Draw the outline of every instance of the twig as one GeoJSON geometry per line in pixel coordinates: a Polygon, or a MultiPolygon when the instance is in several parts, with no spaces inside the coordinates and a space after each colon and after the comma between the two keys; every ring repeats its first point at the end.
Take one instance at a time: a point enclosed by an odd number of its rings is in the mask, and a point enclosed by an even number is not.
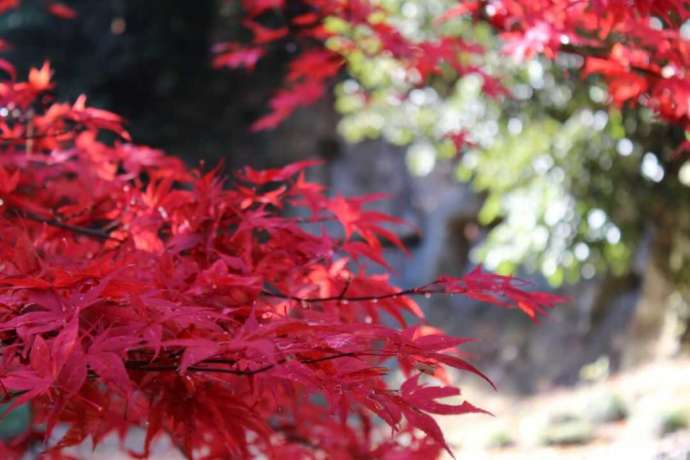
{"type": "MultiPolygon", "coordinates": [[[[191,366],[187,368],[187,372],[198,373],[206,372],[217,373],[221,373],[244,376],[252,376],[272,369],[279,365],[287,363],[289,359],[282,359],[276,363],[268,364],[253,370],[240,370],[218,367],[191,366]]],[[[146,361],[125,361],[125,367],[132,370],[150,372],[177,372],[180,366],[176,364],[160,364],[162,365],[151,364],[146,361]]],[[[368,356],[386,357],[389,354],[365,352],[346,352],[313,359],[300,360],[299,362],[303,364],[314,364],[345,357],[368,356]]],[[[221,360],[209,360],[205,362],[212,362],[218,364],[226,364],[230,365],[235,364],[235,361],[229,360],[225,361],[221,360]]]]}
{"type": "Polygon", "coordinates": [[[61,136],[73,133],[77,133],[85,129],[84,127],[80,126],[76,126],[72,128],[67,128],[51,132],[38,133],[34,133],[32,128],[30,133],[22,136],[0,136],[0,142],[21,142],[34,140],[61,136]]]}
{"type": "Polygon", "coordinates": [[[358,302],[382,300],[392,298],[396,298],[402,296],[434,294],[439,294],[444,293],[444,291],[432,289],[438,284],[434,282],[424,286],[402,290],[395,291],[390,293],[364,296],[359,296],[345,297],[342,293],[336,296],[308,298],[273,292],[264,289],[260,292],[265,296],[308,303],[338,301],[348,301],[358,302]]]}
{"type": "Polygon", "coordinates": [[[20,214],[27,219],[42,223],[58,228],[66,230],[93,238],[103,240],[111,240],[123,243],[124,240],[111,236],[110,234],[100,229],[85,227],[65,223],[53,218],[44,218],[30,212],[22,210],[20,214]]]}

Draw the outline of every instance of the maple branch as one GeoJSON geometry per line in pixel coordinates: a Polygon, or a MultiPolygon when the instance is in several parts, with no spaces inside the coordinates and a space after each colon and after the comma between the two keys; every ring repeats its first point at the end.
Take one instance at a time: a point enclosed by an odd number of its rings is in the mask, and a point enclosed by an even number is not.
{"type": "Polygon", "coordinates": [[[21,136],[0,136],[0,142],[21,142],[30,140],[34,140],[62,136],[67,134],[76,133],[85,130],[84,126],[77,125],[73,127],[60,130],[53,132],[34,133],[28,134],[21,136]]]}
{"type": "Polygon", "coordinates": [[[53,218],[44,218],[30,212],[23,210],[16,210],[23,217],[33,221],[46,224],[58,228],[100,240],[111,240],[123,243],[124,240],[112,236],[107,232],[101,229],[85,227],[69,224],[53,218]]]}
{"type": "Polygon", "coordinates": [[[341,300],[345,298],[346,293],[350,286],[352,281],[352,277],[350,276],[348,276],[345,282],[342,290],[340,293],[339,297],[341,300]]]}
{"type": "MultiPolygon", "coordinates": [[[[560,51],[579,56],[583,58],[592,57],[603,59],[607,59],[611,57],[611,49],[593,47],[589,46],[577,46],[570,44],[563,44],[560,48],[560,51]]],[[[653,78],[660,78],[659,73],[644,67],[643,67],[630,63],[628,66],[630,70],[642,75],[653,78]]]]}
{"type": "MultiPolygon", "coordinates": [[[[272,369],[279,365],[284,364],[289,361],[286,357],[276,363],[268,364],[253,370],[240,370],[217,367],[191,366],[187,368],[187,372],[199,373],[203,372],[222,373],[244,376],[252,376],[272,369]]],[[[179,365],[173,364],[152,365],[146,361],[135,361],[131,360],[125,362],[125,367],[132,370],[151,372],[175,372],[179,370],[179,365]]],[[[302,360],[297,360],[303,364],[315,364],[340,358],[346,357],[369,356],[385,357],[391,355],[384,353],[358,352],[345,352],[318,358],[302,360]]],[[[205,360],[209,363],[233,365],[237,363],[232,360],[205,360]]]]}
{"type": "MultiPolygon", "coordinates": [[[[276,366],[272,364],[250,371],[241,371],[232,369],[217,367],[207,367],[191,366],[187,368],[187,372],[192,372],[196,373],[200,372],[223,373],[249,376],[266,371],[276,366]]],[[[138,371],[155,372],[171,372],[179,370],[179,366],[174,364],[168,365],[148,365],[142,362],[135,362],[129,361],[124,364],[126,368],[138,371]]]]}
{"type": "Polygon", "coordinates": [[[302,297],[273,292],[264,289],[260,292],[265,296],[308,303],[336,301],[348,301],[358,302],[383,300],[391,298],[396,298],[402,296],[414,296],[432,294],[441,294],[446,292],[433,287],[440,285],[438,282],[433,282],[423,286],[396,291],[390,293],[373,295],[345,297],[344,292],[336,296],[310,298],[306,297],[302,297]]]}

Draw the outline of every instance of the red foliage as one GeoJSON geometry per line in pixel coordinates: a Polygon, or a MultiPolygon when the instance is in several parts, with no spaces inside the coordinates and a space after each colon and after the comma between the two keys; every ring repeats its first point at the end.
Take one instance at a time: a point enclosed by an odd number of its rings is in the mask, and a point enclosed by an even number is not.
{"type": "MultiPolygon", "coordinates": [[[[468,63],[467,55],[481,55],[483,49],[478,45],[456,38],[442,38],[417,42],[406,38],[394,25],[387,22],[384,10],[377,3],[366,0],[333,1],[325,0],[304,0],[292,3],[273,0],[243,0],[242,5],[247,17],[243,24],[252,34],[251,46],[234,43],[222,43],[216,49],[218,54],[214,62],[217,67],[239,68],[240,52],[244,55],[250,48],[255,54],[261,50],[261,56],[271,47],[285,46],[284,40],[288,37],[300,52],[291,63],[284,85],[272,98],[269,104],[271,111],[254,123],[253,130],[257,131],[274,128],[299,107],[311,104],[320,98],[326,88],[338,74],[343,64],[342,56],[325,46],[326,39],[337,37],[325,28],[324,21],[328,18],[338,18],[365,31],[381,45],[377,53],[388,53],[409,68],[417,70],[419,84],[426,82],[430,76],[440,73],[443,66],[448,66],[460,75],[478,73],[484,78],[487,92],[496,95],[502,94],[502,87],[499,82],[468,63]],[[261,20],[267,13],[271,14],[271,23],[275,24],[277,17],[283,25],[269,27],[261,25],[261,20]],[[294,15],[295,3],[299,3],[301,12],[294,15]]],[[[341,48],[350,51],[358,47],[357,43],[348,36],[337,36],[341,48]]],[[[250,69],[256,61],[252,61],[251,65],[241,65],[250,69]]],[[[366,49],[358,49],[365,53],[371,53],[366,49]]]]}
{"type": "Polygon", "coordinates": [[[64,19],[73,19],[78,16],[77,12],[72,8],[62,3],[56,2],[50,2],[48,5],[48,11],[55,16],[64,19]]]}
{"type": "Polygon", "coordinates": [[[690,97],[690,43],[680,28],[690,19],[690,2],[686,0],[494,0],[478,2],[474,1],[460,1],[462,6],[449,11],[446,16],[470,13],[479,20],[489,21],[502,35],[506,52],[517,57],[527,57],[540,52],[552,59],[561,50],[585,56],[584,75],[601,74],[608,84],[612,103],[619,106],[628,103],[635,104],[640,100],[668,121],[688,126],[690,119],[690,107],[687,102],[690,97]]]}
{"type": "Polygon", "coordinates": [[[259,59],[264,55],[264,50],[259,47],[242,47],[237,44],[232,43],[230,44],[221,44],[214,49],[215,53],[213,61],[213,65],[217,67],[242,68],[253,71],[259,59]]]}
{"type": "MultiPolygon", "coordinates": [[[[0,82],[0,104],[11,111],[0,123],[3,145],[0,160],[0,335],[1,342],[0,387],[13,408],[28,402],[34,413],[31,429],[19,439],[0,445],[3,458],[18,458],[60,425],[68,429],[61,441],[44,447],[50,455],[59,456],[63,449],[91,437],[95,444],[112,432],[124,437],[132,426],[146,429],[145,457],[154,438],[166,433],[186,455],[196,458],[248,457],[261,452],[271,458],[431,458],[448,445],[431,414],[458,414],[482,411],[467,402],[448,404],[436,400],[460,394],[457,388],[432,384],[436,379],[448,384],[444,369],[448,366],[486,378],[459,355],[456,347],[465,342],[425,325],[421,311],[411,296],[444,293],[462,295],[508,307],[516,306],[534,317],[561,299],[551,295],[524,291],[516,280],[475,271],[462,278],[443,278],[421,287],[404,290],[394,287],[385,275],[370,275],[362,258],[384,264],[379,237],[400,243],[387,227],[397,220],[365,208],[371,198],[328,198],[319,185],[305,181],[306,162],[268,171],[243,170],[228,182],[216,172],[201,173],[158,151],[129,143],[119,116],[86,106],[83,97],[73,104],[47,102],[43,97],[51,86],[49,65],[30,72],[29,82],[0,82]],[[406,380],[397,390],[385,378],[398,362],[406,380]],[[393,427],[392,437],[375,437],[375,418],[393,427]],[[327,232],[326,221],[340,222],[340,235],[327,232]],[[116,134],[118,141],[103,143],[104,130],[116,134]]],[[[279,7],[282,2],[264,2],[267,7],[279,7]]],[[[306,77],[295,70],[295,80],[306,77]]]]}
{"type": "MultiPolygon", "coordinates": [[[[562,50],[582,55],[586,61],[583,76],[601,74],[608,84],[612,103],[616,105],[643,103],[668,121],[686,126],[690,123],[690,78],[688,74],[690,63],[690,42],[680,29],[690,18],[690,0],[459,0],[457,4],[437,18],[436,24],[464,15],[471,15],[475,20],[488,22],[499,32],[505,44],[504,51],[517,58],[528,58],[538,53],[553,59],[562,50]]],[[[283,46],[287,36],[301,53],[321,53],[334,63],[326,66],[321,61],[308,59],[298,64],[305,69],[299,82],[288,78],[285,85],[270,101],[271,112],[255,123],[254,130],[274,128],[298,107],[313,103],[338,72],[339,55],[325,48],[325,40],[333,36],[323,28],[326,17],[338,18],[377,39],[381,53],[388,53],[409,68],[418,70],[420,84],[444,67],[450,67],[459,74],[476,73],[483,77],[486,95],[501,96],[505,93],[501,83],[475,66],[466,63],[481,61],[482,48],[456,37],[443,37],[416,43],[404,37],[394,25],[389,23],[379,3],[366,0],[331,1],[321,0],[303,0],[299,2],[303,12],[295,16],[287,2],[271,0],[244,0],[242,4],[248,17],[245,25],[253,34],[251,65],[238,65],[240,45],[230,43],[231,55],[224,51],[215,62],[219,66],[251,68],[260,49],[262,55],[270,46],[283,46]],[[283,24],[273,30],[259,24],[268,12],[274,24],[279,17],[283,24]]],[[[357,44],[346,36],[337,36],[339,46],[351,51],[357,44]]]]}

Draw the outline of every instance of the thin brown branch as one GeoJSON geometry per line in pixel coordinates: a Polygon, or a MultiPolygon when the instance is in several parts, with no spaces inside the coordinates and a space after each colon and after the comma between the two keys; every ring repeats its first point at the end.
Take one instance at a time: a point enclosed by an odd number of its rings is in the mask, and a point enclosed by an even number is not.
{"type": "Polygon", "coordinates": [[[417,289],[411,289],[409,290],[401,290],[391,293],[366,296],[361,296],[345,297],[340,295],[327,297],[312,297],[314,298],[296,296],[273,292],[266,290],[262,290],[261,293],[266,296],[282,299],[308,303],[319,302],[325,302],[336,301],[340,302],[347,301],[365,301],[382,300],[407,295],[414,295],[416,290],[417,289]]]}
{"type": "MultiPolygon", "coordinates": [[[[188,367],[186,372],[197,373],[222,373],[243,376],[250,376],[265,372],[287,362],[289,359],[282,359],[275,363],[265,365],[259,368],[251,370],[240,370],[223,367],[203,366],[198,365],[188,367]]],[[[175,372],[179,371],[179,365],[175,364],[155,364],[145,361],[137,361],[131,360],[125,362],[125,367],[131,370],[149,372],[175,372]]],[[[382,353],[360,352],[345,352],[319,358],[299,360],[300,363],[309,365],[345,357],[368,356],[387,357],[389,354],[382,353]]],[[[207,360],[208,363],[233,365],[236,361],[228,360],[207,360]]]]}
{"type": "MultiPolygon", "coordinates": [[[[576,46],[569,44],[563,44],[560,49],[563,52],[579,56],[583,58],[592,57],[603,59],[607,59],[610,58],[611,49],[582,46],[576,46]]],[[[653,78],[661,78],[660,74],[648,68],[639,66],[633,64],[629,64],[630,70],[639,74],[642,75],[653,78]]]]}
{"type": "Polygon", "coordinates": [[[341,300],[345,298],[347,292],[350,286],[352,281],[352,277],[350,276],[348,276],[345,282],[342,290],[339,295],[339,297],[341,300]]]}
{"type": "Polygon", "coordinates": [[[359,302],[383,300],[403,296],[414,296],[430,294],[440,294],[445,292],[437,288],[438,283],[434,282],[424,286],[395,291],[390,293],[361,296],[357,296],[345,297],[342,293],[336,296],[324,297],[302,297],[274,292],[264,289],[260,292],[265,296],[308,303],[337,301],[340,302],[346,301],[359,302]]]}
{"type": "Polygon", "coordinates": [[[110,234],[102,229],[79,226],[66,223],[54,218],[45,218],[24,210],[22,210],[17,213],[27,219],[42,223],[58,228],[93,238],[103,240],[110,240],[120,242],[124,242],[124,240],[111,236],[110,234]]]}
{"type": "Polygon", "coordinates": [[[82,131],[85,128],[81,126],[74,126],[76,127],[67,128],[50,132],[33,132],[33,129],[29,130],[29,133],[19,136],[0,136],[0,142],[4,142],[11,143],[11,142],[22,143],[28,141],[57,137],[82,131]]]}

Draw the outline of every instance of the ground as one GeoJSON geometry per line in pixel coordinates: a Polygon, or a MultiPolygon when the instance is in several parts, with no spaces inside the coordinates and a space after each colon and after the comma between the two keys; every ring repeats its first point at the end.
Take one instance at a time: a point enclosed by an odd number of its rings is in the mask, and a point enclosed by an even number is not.
{"type": "Polygon", "coordinates": [[[522,399],[499,392],[492,394],[472,388],[465,390],[465,397],[495,413],[494,417],[475,415],[446,418],[441,423],[458,459],[478,460],[489,459],[522,460],[579,459],[594,460],[619,458],[629,460],[690,460],[690,360],[669,360],[648,365],[595,382],[582,384],[574,388],[555,390],[522,399]]]}

